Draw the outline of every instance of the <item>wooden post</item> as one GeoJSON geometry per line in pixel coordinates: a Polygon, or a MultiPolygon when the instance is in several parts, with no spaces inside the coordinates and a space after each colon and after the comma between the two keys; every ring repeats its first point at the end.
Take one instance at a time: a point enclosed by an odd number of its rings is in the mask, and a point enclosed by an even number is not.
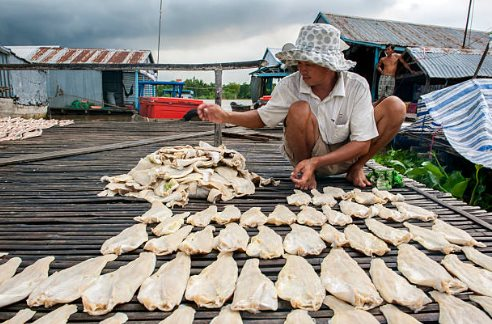
{"type": "MultiPolygon", "coordinates": [[[[221,106],[222,98],[222,70],[220,69],[216,69],[215,72],[215,103],[220,106],[221,106]]],[[[218,146],[222,144],[222,124],[215,124],[214,127],[215,132],[214,135],[214,146],[218,146]]]]}
{"type": "Polygon", "coordinates": [[[376,47],[375,49],[374,58],[374,62],[372,74],[372,82],[371,93],[373,101],[375,101],[379,99],[377,89],[378,91],[377,76],[377,66],[379,62],[380,48],[376,47]]]}

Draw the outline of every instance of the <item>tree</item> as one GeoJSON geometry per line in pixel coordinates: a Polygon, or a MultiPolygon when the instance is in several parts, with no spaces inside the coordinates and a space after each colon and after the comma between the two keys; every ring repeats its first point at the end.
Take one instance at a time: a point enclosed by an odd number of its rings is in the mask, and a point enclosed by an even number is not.
{"type": "MultiPolygon", "coordinates": [[[[189,90],[193,90],[195,99],[215,99],[215,83],[206,83],[202,80],[197,79],[194,77],[191,79],[186,79],[184,82],[184,89],[189,90]]],[[[251,97],[250,84],[245,82],[241,84],[233,82],[223,85],[222,90],[222,99],[250,99],[251,97]]],[[[158,96],[169,96],[169,94],[165,94],[164,91],[166,89],[172,89],[172,86],[157,86],[157,92],[158,96]]]]}
{"type": "Polygon", "coordinates": [[[238,95],[238,99],[250,99],[251,97],[250,84],[248,83],[242,83],[240,86],[238,95]]]}

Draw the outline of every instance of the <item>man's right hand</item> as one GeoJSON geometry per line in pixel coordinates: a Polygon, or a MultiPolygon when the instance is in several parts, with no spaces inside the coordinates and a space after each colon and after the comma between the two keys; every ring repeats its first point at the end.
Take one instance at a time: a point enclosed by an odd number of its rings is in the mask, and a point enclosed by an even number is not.
{"type": "Polygon", "coordinates": [[[228,113],[221,108],[221,107],[216,104],[212,104],[204,103],[197,107],[197,113],[201,120],[208,121],[215,123],[226,123],[228,113]]]}

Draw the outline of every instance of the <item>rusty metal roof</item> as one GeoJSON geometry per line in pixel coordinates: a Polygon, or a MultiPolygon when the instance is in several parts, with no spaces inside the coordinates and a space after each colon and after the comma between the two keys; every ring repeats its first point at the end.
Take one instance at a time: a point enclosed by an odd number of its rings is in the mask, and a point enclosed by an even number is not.
{"type": "MultiPolygon", "coordinates": [[[[483,54],[483,50],[454,49],[419,47],[405,49],[407,52],[425,73],[431,78],[443,78],[447,79],[472,77],[477,69],[480,60],[483,54]]],[[[489,51],[484,61],[478,74],[479,77],[492,77],[492,51],[489,51]]]]}
{"type": "MultiPolygon", "coordinates": [[[[337,15],[329,13],[320,13],[314,22],[321,23],[328,23],[338,28],[341,32],[342,38],[346,41],[354,43],[362,43],[378,45],[392,44],[404,47],[418,47],[422,46],[442,48],[461,48],[463,41],[464,29],[451,28],[442,26],[424,25],[395,21],[373,19],[357,17],[337,15]]],[[[478,31],[471,31],[470,37],[466,44],[470,49],[484,49],[489,40],[489,36],[486,32],[478,31]]]]}
{"type": "Polygon", "coordinates": [[[79,64],[84,63],[99,64],[130,64],[155,63],[150,50],[111,49],[93,48],[66,48],[55,46],[8,46],[13,52],[31,62],[36,63],[50,63],[79,64]]]}

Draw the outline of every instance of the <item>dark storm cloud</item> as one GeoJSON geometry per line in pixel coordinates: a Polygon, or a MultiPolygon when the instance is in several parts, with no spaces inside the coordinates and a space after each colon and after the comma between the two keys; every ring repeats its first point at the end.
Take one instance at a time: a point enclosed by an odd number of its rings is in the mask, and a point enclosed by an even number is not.
{"type": "MultiPolygon", "coordinates": [[[[43,0],[0,0],[0,44],[9,45],[59,45],[67,47],[89,47],[155,49],[157,44],[159,9],[159,0],[43,0]]],[[[197,0],[187,1],[163,0],[162,42],[168,48],[197,48],[211,42],[220,43],[245,38],[280,29],[287,25],[309,23],[314,20],[319,11],[346,14],[347,1],[340,1],[334,4],[329,1],[299,0],[208,0],[197,0]]],[[[369,14],[389,5],[390,1],[369,2],[361,0],[350,1],[350,7],[357,10],[358,15],[369,14]]]]}

